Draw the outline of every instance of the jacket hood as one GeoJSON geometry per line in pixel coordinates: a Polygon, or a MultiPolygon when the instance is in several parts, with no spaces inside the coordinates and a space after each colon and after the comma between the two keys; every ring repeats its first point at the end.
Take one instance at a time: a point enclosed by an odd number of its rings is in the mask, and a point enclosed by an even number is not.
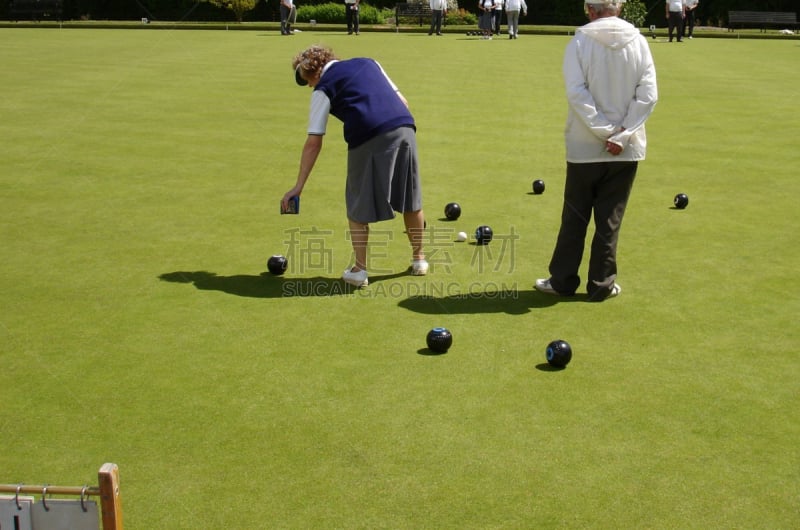
{"type": "Polygon", "coordinates": [[[614,49],[620,49],[624,47],[640,35],[639,30],[631,24],[617,17],[604,17],[595,20],[579,28],[578,31],[609,48],[614,49]]]}

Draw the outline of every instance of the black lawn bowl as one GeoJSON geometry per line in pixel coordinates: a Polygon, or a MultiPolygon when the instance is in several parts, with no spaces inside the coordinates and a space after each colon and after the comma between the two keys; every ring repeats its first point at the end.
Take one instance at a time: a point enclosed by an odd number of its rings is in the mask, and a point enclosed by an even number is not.
{"type": "Polygon", "coordinates": [[[451,202],[446,205],[444,210],[445,216],[448,220],[452,221],[456,220],[460,217],[461,213],[461,208],[459,204],[454,202],[451,202]]]}
{"type": "Polygon", "coordinates": [[[269,272],[275,275],[282,275],[287,270],[288,264],[288,259],[281,255],[273,255],[268,259],[267,266],[269,272]]]}
{"type": "Polygon", "coordinates": [[[532,187],[534,195],[535,194],[542,194],[545,190],[545,184],[543,180],[539,179],[533,181],[532,187]]]}
{"type": "Polygon", "coordinates": [[[689,200],[689,196],[684,193],[678,193],[674,198],[674,204],[675,208],[680,209],[684,209],[688,206],[689,200]]]}
{"type": "Polygon", "coordinates": [[[478,227],[475,232],[475,238],[478,245],[488,245],[491,241],[493,237],[493,230],[488,226],[484,225],[478,227]]]}
{"type": "Polygon", "coordinates": [[[571,361],[572,355],[572,350],[570,345],[564,340],[555,340],[548,344],[546,351],[546,358],[549,365],[558,368],[564,368],[571,361]]]}
{"type": "Polygon", "coordinates": [[[428,332],[426,339],[427,346],[432,351],[438,353],[446,353],[452,344],[452,335],[450,331],[442,327],[435,327],[428,332]]]}

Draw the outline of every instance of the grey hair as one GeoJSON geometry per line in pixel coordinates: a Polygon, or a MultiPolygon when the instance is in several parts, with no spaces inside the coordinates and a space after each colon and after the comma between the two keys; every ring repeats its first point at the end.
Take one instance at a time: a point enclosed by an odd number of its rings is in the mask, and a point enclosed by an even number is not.
{"type": "Polygon", "coordinates": [[[617,16],[621,11],[625,0],[591,0],[586,2],[587,7],[591,7],[595,13],[601,16],[617,16]]]}

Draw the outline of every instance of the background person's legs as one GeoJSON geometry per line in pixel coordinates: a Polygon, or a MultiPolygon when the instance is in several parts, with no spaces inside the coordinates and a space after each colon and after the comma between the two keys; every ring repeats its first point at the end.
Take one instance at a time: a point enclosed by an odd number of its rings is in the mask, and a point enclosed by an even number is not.
{"type": "Polygon", "coordinates": [[[281,34],[285,35],[289,34],[289,18],[291,13],[289,8],[286,8],[282,3],[280,6],[281,30],[281,34]]]}

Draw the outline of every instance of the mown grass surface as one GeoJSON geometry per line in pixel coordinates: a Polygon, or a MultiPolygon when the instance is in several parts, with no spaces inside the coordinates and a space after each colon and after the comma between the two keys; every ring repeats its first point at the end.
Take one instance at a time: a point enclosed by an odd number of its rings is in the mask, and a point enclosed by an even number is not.
{"type": "Polygon", "coordinates": [[[284,38],[272,32],[5,29],[0,32],[1,115],[0,214],[3,248],[0,264],[0,426],[4,435],[0,482],[72,485],[95,482],[96,469],[106,460],[120,465],[126,528],[229,528],[796,527],[798,500],[798,298],[794,278],[798,261],[797,148],[800,125],[790,112],[799,91],[793,42],[698,39],[678,45],[653,40],[661,99],[649,124],[649,157],[641,166],[620,241],[620,297],[598,304],[540,296],[531,285],[545,274],[558,226],[564,170],[562,130],[566,110],[559,68],[567,36],[526,36],[514,41],[398,34],[307,32],[284,38]],[[290,58],[310,43],[330,44],[342,56],[376,56],[405,94],[417,119],[432,273],[423,279],[405,275],[409,254],[400,220],[374,225],[371,286],[361,291],[346,290],[337,279],[351,257],[343,205],[345,149],[338,123],[332,119],[321,157],[302,198],[300,216],[278,216],[278,200],[294,181],[305,129],[309,91],[293,85],[290,58]],[[552,372],[544,367],[544,346],[556,337],[570,341],[576,354],[567,370],[552,372]],[[425,333],[434,325],[451,328],[455,344],[445,356],[425,355],[425,333]],[[488,248],[453,241],[456,231],[471,232],[485,223],[499,236],[488,248]],[[268,256],[287,253],[291,267],[284,277],[262,276],[268,256]],[[447,201],[460,202],[464,212],[457,223],[440,220],[447,201]],[[670,208],[678,191],[691,197],[686,211],[670,208]],[[534,178],[547,181],[543,196],[529,194],[534,178]]]}

